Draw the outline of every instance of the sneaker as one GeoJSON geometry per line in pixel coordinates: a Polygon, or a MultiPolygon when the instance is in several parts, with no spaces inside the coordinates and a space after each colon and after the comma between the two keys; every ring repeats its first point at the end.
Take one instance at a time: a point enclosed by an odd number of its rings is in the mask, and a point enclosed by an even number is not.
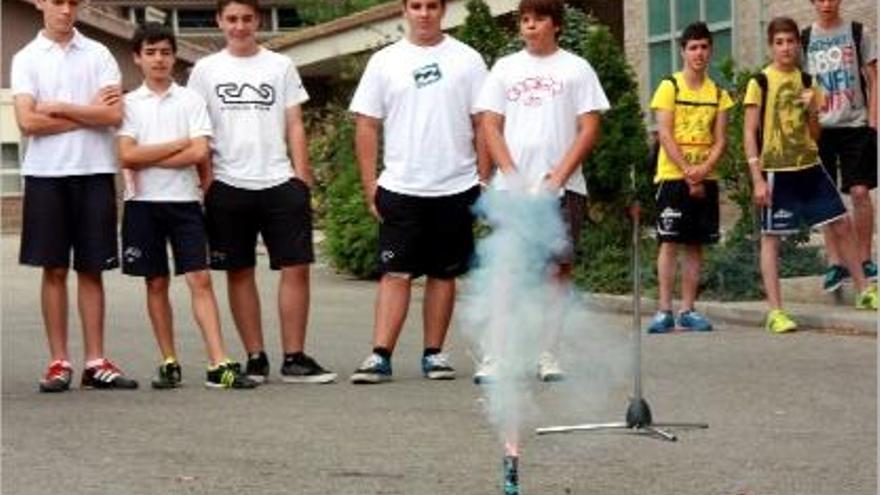
{"type": "Polygon", "coordinates": [[[138,389],[138,382],[125,376],[121,369],[105,357],[99,365],[87,368],[83,372],[81,383],[81,388],[96,389],[138,389]]]}
{"type": "Polygon", "coordinates": [[[269,362],[266,354],[263,350],[258,353],[250,354],[248,357],[246,364],[245,373],[248,378],[260,384],[264,383],[267,381],[270,369],[269,362]]]}
{"type": "Polygon", "coordinates": [[[765,327],[768,332],[779,334],[797,330],[797,323],[782,309],[774,309],[769,312],[767,316],[765,327]]]}
{"type": "Polygon", "coordinates": [[[455,370],[451,365],[448,356],[444,352],[421,357],[421,364],[423,376],[428,379],[435,380],[450,380],[455,378],[455,370]]]}
{"type": "Polygon", "coordinates": [[[350,381],[354,384],[372,384],[390,381],[392,376],[392,369],[390,360],[383,357],[373,352],[366,358],[358,369],[350,376],[350,381]]]}
{"type": "Polygon", "coordinates": [[[876,285],[871,284],[857,296],[855,305],[856,309],[865,310],[878,310],[878,291],[876,285]]]}
{"type": "Polygon", "coordinates": [[[298,359],[286,354],[281,370],[282,381],[289,383],[314,383],[319,384],[330,383],[336,380],[337,374],[327,370],[321,366],[311,357],[303,353],[298,359]]]}
{"type": "Polygon", "coordinates": [[[208,388],[221,389],[254,389],[260,384],[246,375],[241,373],[240,363],[227,360],[212,369],[210,367],[206,372],[206,377],[205,386],[208,388]]]}
{"type": "Polygon", "coordinates": [[[170,389],[179,387],[182,383],[182,371],[179,363],[173,360],[167,360],[158,367],[156,376],[151,381],[152,388],[157,389],[170,389]]]}
{"type": "Polygon", "coordinates": [[[672,311],[658,311],[653,318],[647,330],[647,333],[652,334],[658,334],[667,333],[674,330],[675,322],[672,311]]]}
{"type": "Polygon", "coordinates": [[[845,267],[838,265],[830,265],[826,271],[823,282],[823,290],[826,292],[833,292],[839,289],[845,280],[850,276],[849,271],[845,267]]]}
{"type": "Polygon", "coordinates": [[[688,311],[683,311],[678,314],[677,326],[687,331],[707,332],[714,330],[709,320],[703,315],[693,310],[686,310],[688,311]]]}
{"type": "Polygon", "coordinates": [[[473,382],[478,385],[491,383],[497,375],[497,363],[489,356],[485,356],[478,366],[478,368],[473,377],[473,382]]]}
{"type": "Polygon", "coordinates": [[[878,277],[878,271],[876,263],[872,260],[865,260],[862,265],[863,271],[865,278],[872,282],[876,282],[878,277]]]}
{"type": "Polygon", "coordinates": [[[557,360],[553,354],[545,351],[539,355],[537,376],[541,382],[553,382],[562,381],[564,378],[564,374],[557,360]]]}
{"type": "Polygon", "coordinates": [[[55,360],[50,363],[45,373],[41,379],[39,385],[39,391],[43,393],[52,393],[68,391],[72,380],[73,372],[72,368],[69,362],[61,360],[55,360]]]}

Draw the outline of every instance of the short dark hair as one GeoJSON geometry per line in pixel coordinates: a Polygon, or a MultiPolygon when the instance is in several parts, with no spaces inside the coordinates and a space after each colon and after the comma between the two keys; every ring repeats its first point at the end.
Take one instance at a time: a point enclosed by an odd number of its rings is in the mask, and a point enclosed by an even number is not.
{"type": "Polygon", "coordinates": [[[530,12],[540,16],[547,16],[552,19],[554,26],[558,27],[557,38],[561,35],[564,23],[564,18],[565,6],[563,0],[521,0],[518,7],[518,13],[521,15],[530,12]]]}
{"type": "Polygon", "coordinates": [[[249,6],[254,9],[255,13],[259,13],[259,0],[217,0],[217,11],[218,15],[222,13],[225,8],[232,3],[237,3],[249,6]]]}
{"type": "Polygon", "coordinates": [[[176,38],[172,29],[157,22],[146,22],[136,28],[131,41],[131,47],[133,52],[139,54],[144,44],[154,44],[161,41],[166,40],[171,44],[172,50],[176,55],[177,49],[176,38]]]}
{"type": "Polygon", "coordinates": [[[768,44],[772,44],[774,36],[780,33],[790,33],[794,35],[796,40],[800,40],[800,32],[797,23],[789,17],[774,17],[769,23],[767,29],[767,38],[768,44]]]}
{"type": "Polygon", "coordinates": [[[680,43],[681,48],[684,49],[689,41],[706,39],[712,47],[712,34],[705,22],[699,21],[688,25],[683,31],[681,36],[680,43]]]}
{"type": "MultiPolygon", "coordinates": [[[[445,7],[447,0],[440,0],[441,5],[445,7]]],[[[406,6],[409,0],[402,0],[402,5],[403,3],[404,7],[406,6]]]]}

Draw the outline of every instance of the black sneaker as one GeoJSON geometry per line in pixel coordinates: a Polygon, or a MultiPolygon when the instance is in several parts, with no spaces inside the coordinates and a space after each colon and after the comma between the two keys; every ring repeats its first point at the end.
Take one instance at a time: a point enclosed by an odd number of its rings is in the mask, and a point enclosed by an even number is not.
{"type": "Polygon", "coordinates": [[[207,370],[206,377],[205,386],[209,388],[240,389],[251,389],[256,388],[259,384],[258,382],[241,373],[240,364],[235,362],[227,361],[214,368],[207,370]]]}
{"type": "Polygon", "coordinates": [[[165,362],[158,367],[156,376],[151,381],[152,388],[157,389],[171,389],[180,387],[182,383],[182,371],[178,362],[171,360],[165,362]]]}
{"type": "Polygon", "coordinates": [[[282,381],[289,383],[310,383],[321,384],[333,382],[337,379],[337,374],[324,369],[313,358],[303,353],[296,355],[286,355],[281,370],[282,381]]]}
{"type": "Polygon", "coordinates": [[[70,362],[57,360],[50,363],[44,375],[41,379],[39,385],[39,391],[43,393],[54,393],[68,391],[72,380],[73,372],[70,362]]]}
{"type": "Polygon", "coordinates": [[[266,354],[263,350],[258,353],[250,354],[247,359],[245,374],[251,380],[259,384],[265,383],[267,381],[270,369],[269,362],[266,354]]]}
{"type": "Polygon", "coordinates": [[[84,369],[81,382],[81,388],[90,389],[138,389],[138,382],[125,376],[123,372],[113,363],[107,359],[102,359],[101,364],[84,369]]]}

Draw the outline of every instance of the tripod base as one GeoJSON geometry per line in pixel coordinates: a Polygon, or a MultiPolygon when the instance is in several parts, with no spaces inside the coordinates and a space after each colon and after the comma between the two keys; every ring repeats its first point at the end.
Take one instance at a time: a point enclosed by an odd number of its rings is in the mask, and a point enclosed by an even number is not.
{"type": "Polygon", "coordinates": [[[632,434],[649,436],[668,441],[676,441],[678,437],[666,429],[671,428],[700,429],[708,429],[708,423],[653,423],[650,408],[644,398],[634,398],[630,402],[626,415],[626,422],[596,423],[567,426],[558,426],[538,428],[535,432],[539,435],[558,433],[568,433],[578,431],[599,431],[614,430],[632,434]]]}

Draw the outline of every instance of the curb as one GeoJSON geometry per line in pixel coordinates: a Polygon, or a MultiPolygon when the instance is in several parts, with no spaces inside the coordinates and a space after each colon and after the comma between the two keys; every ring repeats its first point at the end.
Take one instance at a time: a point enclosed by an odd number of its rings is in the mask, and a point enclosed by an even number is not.
{"type": "MultiPolygon", "coordinates": [[[[822,304],[787,304],[786,308],[802,329],[831,330],[871,334],[876,335],[878,331],[878,312],[860,311],[846,307],[831,306],[822,304]]],[[[764,301],[730,302],[702,301],[695,304],[697,309],[715,322],[755,328],[763,331],[767,309],[764,301]]],[[[589,308],[604,312],[632,314],[632,297],[627,295],[619,295],[587,293],[582,297],[589,308]]],[[[649,317],[657,306],[657,300],[643,297],[641,301],[642,317],[649,317]]]]}

